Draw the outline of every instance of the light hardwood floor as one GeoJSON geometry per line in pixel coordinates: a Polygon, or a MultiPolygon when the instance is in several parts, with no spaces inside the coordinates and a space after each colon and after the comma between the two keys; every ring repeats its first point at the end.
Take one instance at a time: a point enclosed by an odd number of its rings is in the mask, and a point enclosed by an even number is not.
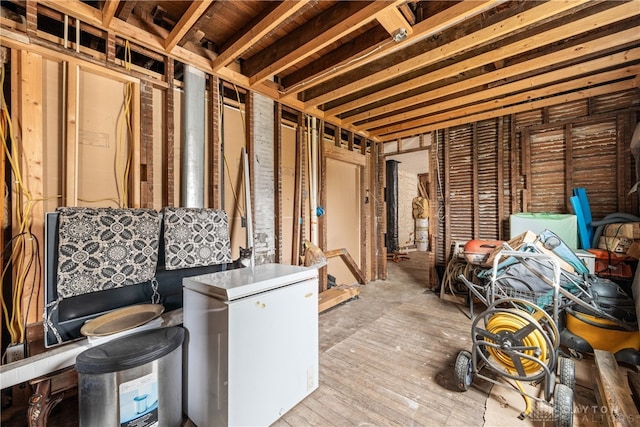
{"type": "MultiPolygon", "coordinates": [[[[439,299],[439,294],[427,289],[424,254],[411,252],[409,260],[398,263],[389,262],[387,281],[375,281],[362,287],[359,297],[319,315],[320,365],[319,388],[275,423],[276,427],[299,426],[524,426],[554,425],[549,421],[521,420],[516,418],[524,408],[522,396],[514,391],[476,379],[468,392],[458,392],[454,382],[454,364],[458,351],[471,349],[471,322],[465,313],[465,307],[439,299]]],[[[590,361],[586,360],[579,363],[575,401],[582,405],[596,405],[591,383],[590,361]]],[[[574,426],[603,426],[598,417],[575,416],[574,426]]]]}

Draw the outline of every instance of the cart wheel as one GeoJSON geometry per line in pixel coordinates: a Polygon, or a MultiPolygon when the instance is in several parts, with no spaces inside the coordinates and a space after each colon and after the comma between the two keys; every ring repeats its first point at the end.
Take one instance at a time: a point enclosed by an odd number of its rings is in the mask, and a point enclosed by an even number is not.
{"type": "Polygon", "coordinates": [[[473,380],[474,375],[473,368],[473,364],[471,354],[467,351],[460,351],[457,356],[455,364],[455,379],[457,387],[461,391],[467,391],[471,384],[473,380]]]}
{"type": "Polygon", "coordinates": [[[567,386],[573,391],[575,391],[575,363],[573,359],[563,357],[559,357],[559,382],[567,386]]]}
{"type": "Polygon", "coordinates": [[[555,388],[553,408],[554,416],[554,427],[569,427],[573,426],[573,390],[563,384],[557,384],[555,388]]]}

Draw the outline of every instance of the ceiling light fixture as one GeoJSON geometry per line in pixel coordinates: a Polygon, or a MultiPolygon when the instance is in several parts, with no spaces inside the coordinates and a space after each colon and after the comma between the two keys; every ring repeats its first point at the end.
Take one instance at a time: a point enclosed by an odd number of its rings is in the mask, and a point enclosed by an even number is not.
{"type": "Polygon", "coordinates": [[[407,38],[407,31],[406,29],[402,27],[394,31],[392,35],[393,40],[397,43],[401,42],[407,38]]]}

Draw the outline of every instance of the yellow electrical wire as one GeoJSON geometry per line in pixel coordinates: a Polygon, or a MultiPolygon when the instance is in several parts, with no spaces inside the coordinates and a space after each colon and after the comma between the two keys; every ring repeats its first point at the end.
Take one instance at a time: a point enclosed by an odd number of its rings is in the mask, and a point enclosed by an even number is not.
{"type": "MultiPolygon", "coordinates": [[[[9,265],[13,266],[14,277],[12,281],[12,308],[10,317],[7,303],[2,295],[2,310],[6,325],[11,338],[11,345],[24,341],[26,321],[36,284],[35,277],[26,313],[22,314],[22,300],[25,283],[32,269],[36,265],[35,261],[38,257],[38,248],[37,241],[31,233],[32,206],[36,202],[22,179],[19,157],[19,147],[16,142],[12,122],[3,92],[1,93],[0,137],[5,154],[11,168],[14,178],[15,190],[17,194],[17,200],[25,200],[24,205],[16,204],[15,216],[18,231],[11,241],[11,254],[8,262],[4,267],[2,273],[2,287],[4,287],[4,278],[9,272],[9,265]],[[7,145],[7,136],[11,142],[11,150],[7,145]]],[[[5,66],[0,66],[0,86],[4,86],[5,66]]]]}
{"type": "MultiPolygon", "coordinates": [[[[116,178],[119,182],[119,207],[128,207],[128,180],[130,171],[132,156],[132,137],[133,133],[131,116],[132,116],[131,106],[133,95],[133,82],[126,82],[124,86],[124,97],[121,118],[119,122],[119,139],[117,147],[115,164],[116,178]],[[119,160],[121,153],[126,152],[123,170],[120,170],[120,164],[119,160]],[[125,150],[125,127],[126,131],[127,148],[125,150]]],[[[132,56],[129,41],[125,41],[124,64],[127,71],[131,70],[132,56]]]]}

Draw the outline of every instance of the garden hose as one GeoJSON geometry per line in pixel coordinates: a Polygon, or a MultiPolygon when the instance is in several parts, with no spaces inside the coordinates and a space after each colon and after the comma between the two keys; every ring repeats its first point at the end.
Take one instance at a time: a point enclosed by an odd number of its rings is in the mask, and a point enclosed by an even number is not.
{"type": "Polygon", "coordinates": [[[519,380],[534,379],[545,373],[543,365],[553,369],[555,362],[555,351],[559,341],[559,334],[554,324],[548,314],[538,307],[526,301],[511,299],[512,303],[516,302],[516,308],[495,308],[494,304],[485,319],[486,334],[482,334],[484,342],[494,344],[484,346],[487,352],[505,372],[499,372],[495,365],[488,364],[500,373],[505,373],[514,380],[515,385],[525,401],[525,410],[518,416],[521,420],[529,416],[532,411],[532,403],[519,380]],[[544,319],[551,328],[544,328],[541,323],[544,319]]]}
{"type": "MultiPolygon", "coordinates": [[[[530,322],[521,316],[509,311],[496,313],[489,318],[486,325],[486,330],[493,334],[498,335],[506,333],[510,333],[514,334],[528,326],[530,322]]],[[[534,330],[522,339],[518,346],[531,347],[522,351],[522,353],[545,362],[548,358],[549,350],[545,336],[542,327],[536,322],[534,330]]],[[[488,351],[504,368],[513,373],[518,370],[511,356],[506,352],[499,348],[489,347],[488,351]]],[[[540,364],[532,360],[524,358],[520,358],[523,370],[528,375],[532,375],[536,373],[540,370],[540,364]]]]}

